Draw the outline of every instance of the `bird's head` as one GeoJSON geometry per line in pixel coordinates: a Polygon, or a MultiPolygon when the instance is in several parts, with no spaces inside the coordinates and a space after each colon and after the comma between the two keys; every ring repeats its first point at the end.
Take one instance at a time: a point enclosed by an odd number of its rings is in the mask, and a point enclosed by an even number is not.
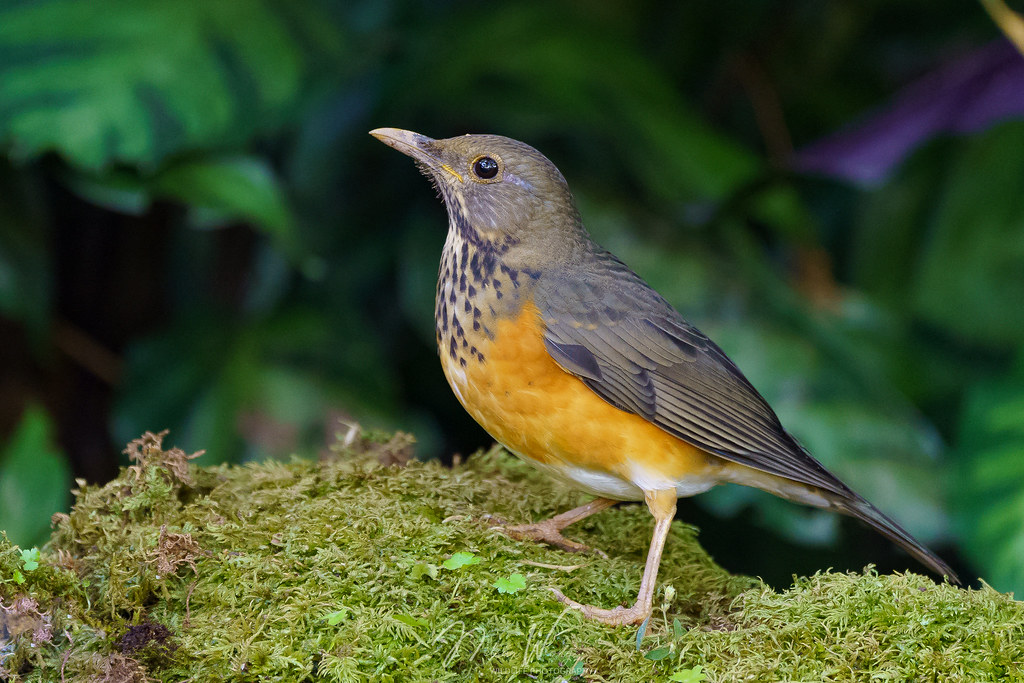
{"type": "Polygon", "coordinates": [[[409,131],[391,128],[381,128],[371,131],[371,135],[415,160],[423,172],[431,178],[445,201],[453,228],[471,231],[470,235],[491,243],[518,242],[529,234],[529,242],[556,248],[568,238],[571,242],[581,230],[578,212],[565,180],[553,163],[536,150],[522,142],[496,135],[469,135],[437,140],[409,131]]]}

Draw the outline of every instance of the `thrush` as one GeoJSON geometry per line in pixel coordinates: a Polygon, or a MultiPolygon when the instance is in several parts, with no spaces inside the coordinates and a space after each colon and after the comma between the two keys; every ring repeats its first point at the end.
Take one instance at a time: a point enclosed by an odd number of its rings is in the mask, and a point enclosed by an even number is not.
{"type": "Polygon", "coordinates": [[[558,600],[590,618],[610,624],[640,623],[650,615],[660,560],[679,497],[692,496],[725,482],[755,487],[796,502],[844,513],[867,523],[938,574],[959,582],[951,568],[895,522],[829,472],[786,431],[773,410],[725,353],[619,259],[589,238],[565,179],[553,163],[527,144],[497,135],[469,135],[437,140],[406,130],[379,127],[370,134],[413,159],[439,190],[448,210],[449,228],[440,264],[435,307],[436,335],[443,372],[462,406],[506,449],[551,475],[596,496],[592,502],[542,522],[508,528],[514,536],[538,539],[569,550],[585,549],[562,535],[563,528],[621,501],[645,501],[656,522],[636,602],[630,607],[605,608],[582,604],[554,591],[558,600]]]}

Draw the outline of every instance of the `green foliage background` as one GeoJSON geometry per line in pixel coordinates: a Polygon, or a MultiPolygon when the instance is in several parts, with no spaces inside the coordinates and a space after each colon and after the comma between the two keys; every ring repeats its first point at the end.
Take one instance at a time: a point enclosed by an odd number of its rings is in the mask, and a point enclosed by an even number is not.
{"type": "MultiPolygon", "coordinates": [[[[95,480],[111,475],[118,446],[146,430],[173,429],[173,441],[187,450],[206,449],[205,463],[316,452],[343,416],[374,427],[415,431],[423,457],[470,451],[489,442],[448,393],[433,352],[432,290],[446,223],[443,210],[409,162],[365,135],[374,126],[398,126],[441,137],[468,132],[496,132],[527,141],[547,153],[571,182],[590,230],[724,347],[776,408],[786,425],[825,464],[924,539],[948,551],[1000,590],[1024,590],[1024,122],[1011,120],[972,135],[934,139],[918,150],[884,183],[872,189],[785,172],[787,154],[886,103],[902,85],[998,36],[979,7],[952,2],[772,3],[625,2],[509,3],[295,0],[92,0],[6,0],[0,7],[0,327],[4,339],[0,523],[17,543],[38,542],[73,473],[95,480]]],[[[704,540],[727,566],[785,581],[790,573],[828,566],[907,565],[883,542],[826,514],[803,510],[754,491],[727,487],[704,496],[686,511],[705,528],[704,540]],[[716,527],[716,515],[741,518],[716,527]]]]}

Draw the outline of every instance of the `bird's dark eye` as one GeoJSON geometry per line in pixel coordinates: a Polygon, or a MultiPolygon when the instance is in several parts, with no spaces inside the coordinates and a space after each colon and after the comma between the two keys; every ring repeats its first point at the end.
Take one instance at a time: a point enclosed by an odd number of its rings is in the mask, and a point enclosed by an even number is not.
{"type": "Polygon", "coordinates": [[[499,163],[493,158],[487,156],[483,156],[478,158],[473,162],[472,167],[473,173],[479,178],[485,180],[490,180],[496,177],[499,171],[499,163]]]}

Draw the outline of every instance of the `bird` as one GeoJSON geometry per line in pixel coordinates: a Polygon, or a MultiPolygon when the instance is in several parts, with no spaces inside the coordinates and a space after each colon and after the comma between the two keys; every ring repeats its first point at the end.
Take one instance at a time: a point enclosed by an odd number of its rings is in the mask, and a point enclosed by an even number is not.
{"type": "Polygon", "coordinates": [[[635,604],[608,608],[580,603],[552,588],[557,600],[588,618],[611,625],[640,624],[650,616],[658,570],[678,498],[699,494],[722,482],[757,487],[788,500],[849,515],[866,523],[952,584],[960,581],[951,568],[899,525],[833,475],[788,433],[771,407],[723,351],[630,268],[589,236],[566,180],[554,164],[532,146],[504,136],[473,133],[440,140],[397,128],[377,128],[369,134],[412,158],[437,189],[447,208],[449,226],[440,262],[435,301],[436,336],[443,373],[460,404],[504,448],[553,477],[595,496],[591,502],[540,522],[506,527],[511,536],[537,540],[574,552],[588,549],[561,534],[566,527],[622,501],[644,501],[656,522],[635,604]]]}

